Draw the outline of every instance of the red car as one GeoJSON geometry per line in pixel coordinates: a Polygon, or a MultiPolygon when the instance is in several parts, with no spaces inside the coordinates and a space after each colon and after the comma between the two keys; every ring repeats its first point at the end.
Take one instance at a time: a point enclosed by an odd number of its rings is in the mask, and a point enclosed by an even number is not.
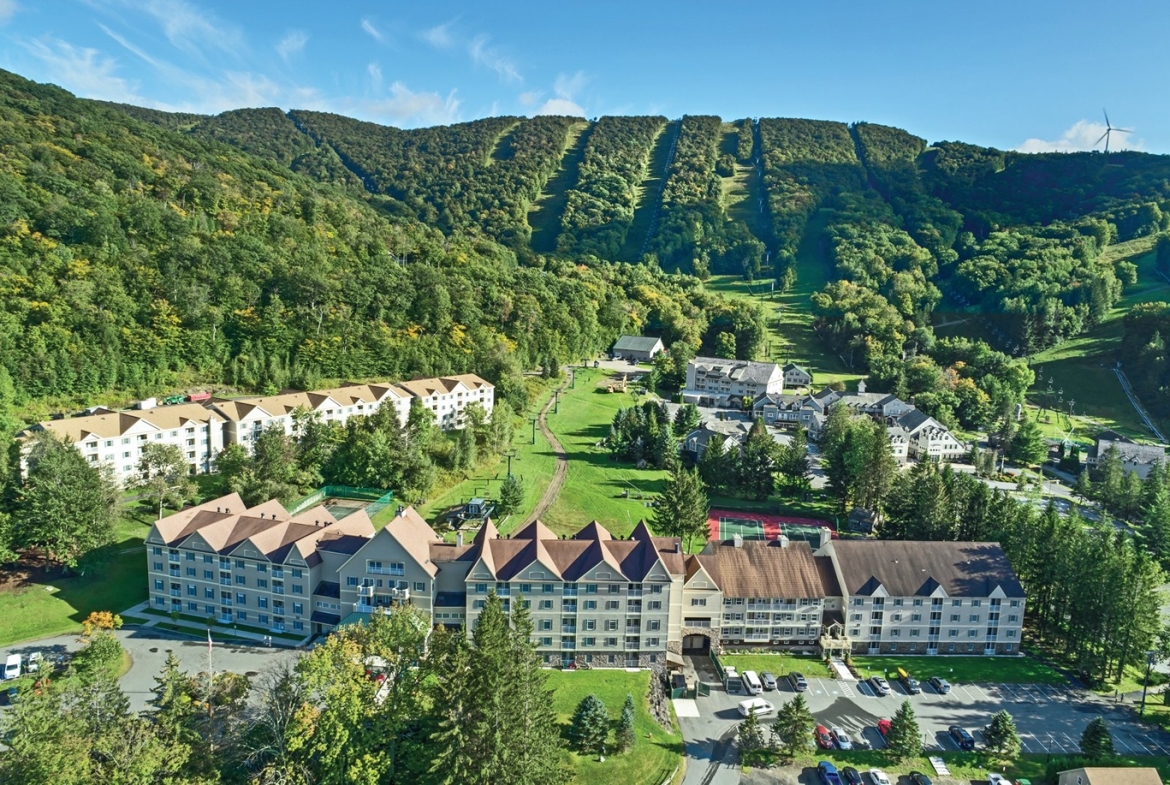
{"type": "Polygon", "coordinates": [[[828,729],[822,725],[818,724],[815,729],[816,740],[819,747],[823,749],[834,749],[834,741],[828,729]]]}
{"type": "Polygon", "coordinates": [[[878,721],[877,728],[883,737],[887,737],[891,727],[891,720],[882,718],[878,721]]]}

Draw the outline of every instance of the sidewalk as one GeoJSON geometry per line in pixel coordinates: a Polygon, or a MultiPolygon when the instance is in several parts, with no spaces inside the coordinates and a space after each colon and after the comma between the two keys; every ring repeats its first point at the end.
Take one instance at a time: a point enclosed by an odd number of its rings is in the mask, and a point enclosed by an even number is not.
{"type": "MultiPolygon", "coordinates": [[[[206,638],[209,627],[205,622],[194,622],[187,619],[173,619],[168,615],[159,615],[144,601],[122,612],[122,617],[129,616],[145,619],[144,625],[134,625],[143,628],[155,628],[177,634],[186,634],[196,638],[206,638]]],[[[311,636],[307,634],[295,640],[279,637],[275,634],[267,634],[219,624],[211,624],[210,629],[212,640],[221,641],[232,640],[246,642],[261,646],[291,648],[299,648],[305,645],[311,636]]]]}

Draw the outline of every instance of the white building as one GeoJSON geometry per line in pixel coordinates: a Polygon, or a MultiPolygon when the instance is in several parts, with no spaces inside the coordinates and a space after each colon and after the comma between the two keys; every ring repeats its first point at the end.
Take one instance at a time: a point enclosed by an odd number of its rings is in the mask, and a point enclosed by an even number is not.
{"type": "Polygon", "coordinates": [[[784,391],[784,376],[778,364],[719,358],[698,357],[688,363],[685,388],[682,392],[683,402],[705,406],[741,408],[744,401],[752,402],[762,395],[778,395],[784,391]]]}
{"type": "Polygon", "coordinates": [[[421,379],[401,383],[397,386],[413,397],[420,399],[423,405],[435,414],[436,422],[445,430],[460,429],[465,425],[464,410],[472,403],[479,403],[490,418],[494,405],[494,386],[475,374],[464,374],[456,376],[421,379]]]}

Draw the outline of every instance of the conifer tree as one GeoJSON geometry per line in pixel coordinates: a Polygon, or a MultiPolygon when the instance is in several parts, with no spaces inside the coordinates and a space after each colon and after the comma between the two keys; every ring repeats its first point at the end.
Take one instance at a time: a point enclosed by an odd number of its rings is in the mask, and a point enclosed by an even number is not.
{"type": "Polygon", "coordinates": [[[779,711],[772,731],[784,745],[783,753],[792,757],[806,751],[814,745],[815,720],[802,694],[798,693],[796,697],[784,704],[779,711]]]}
{"type": "Polygon", "coordinates": [[[728,489],[733,482],[737,471],[736,462],[738,455],[738,448],[727,451],[725,437],[715,434],[710,437],[697,463],[697,469],[704,484],[713,492],[717,494],[728,489]]]}
{"type": "Polygon", "coordinates": [[[739,468],[739,488],[747,495],[757,500],[764,500],[773,494],[775,482],[774,474],[776,467],[777,447],[762,420],[758,417],[750,430],[745,442],[739,468]]]}
{"type": "Polygon", "coordinates": [[[584,754],[605,755],[610,728],[610,718],[604,703],[594,694],[590,694],[580,701],[570,723],[569,736],[575,748],[584,754]]]}
{"type": "Polygon", "coordinates": [[[1020,425],[1008,448],[1008,458],[1025,465],[1041,464],[1047,455],[1047,445],[1038,425],[1032,419],[1026,419],[1020,425]]]}
{"type": "Polygon", "coordinates": [[[523,480],[517,475],[512,474],[507,476],[501,484],[496,509],[497,516],[502,517],[516,513],[523,503],[524,493],[523,480]]]}
{"type": "Polygon", "coordinates": [[[696,536],[706,540],[708,529],[708,501],[697,471],[676,466],[667,480],[664,492],[660,495],[655,508],[653,521],[655,529],[662,535],[681,537],[689,551],[696,536]]]}
{"type": "Polygon", "coordinates": [[[1107,725],[1103,717],[1099,716],[1090,721],[1083,733],[1080,742],[1081,753],[1087,758],[1094,761],[1113,756],[1115,752],[1112,739],[1107,725]]]}
{"type": "Polygon", "coordinates": [[[622,752],[632,749],[636,741],[635,728],[635,705],[632,693],[627,695],[615,734],[617,747],[622,752]]]}
{"type": "Polygon", "coordinates": [[[993,715],[989,724],[984,730],[983,739],[986,749],[1002,759],[1014,759],[1019,755],[1021,747],[1021,741],[1012,717],[1006,710],[1001,710],[993,715]]]}
{"type": "Polygon", "coordinates": [[[904,760],[921,755],[922,751],[921,734],[912,706],[908,700],[903,702],[892,719],[889,732],[886,739],[888,748],[896,759],[904,760]]]}
{"type": "Polygon", "coordinates": [[[738,739],[740,758],[741,763],[746,766],[756,765],[760,759],[767,746],[763,729],[755,712],[750,712],[747,717],[740,724],[738,728],[738,739]]]}
{"type": "Polygon", "coordinates": [[[780,449],[777,465],[777,469],[784,478],[786,485],[794,490],[801,491],[807,489],[811,470],[807,436],[804,428],[799,427],[793,432],[790,442],[780,449]]]}

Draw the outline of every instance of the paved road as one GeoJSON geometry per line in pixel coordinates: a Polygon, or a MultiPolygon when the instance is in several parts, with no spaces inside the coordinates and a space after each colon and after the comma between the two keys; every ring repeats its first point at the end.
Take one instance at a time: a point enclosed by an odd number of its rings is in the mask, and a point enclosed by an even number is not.
{"type": "MultiPolygon", "coordinates": [[[[159,674],[170,651],[174,651],[182,663],[181,667],[190,673],[206,672],[208,649],[207,641],[188,638],[179,639],[165,631],[148,628],[117,630],[117,636],[132,658],[133,665],[120,681],[120,686],[127,695],[133,711],[140,711],[148,706],[155,676],[159,674]]],[[[226,644],[213,641],[212,662],[214,670],[244,673],[254,678],[281,661],[294,661],[301,653],[297,650],[226,644]]],[[[81,646],[75,636],[58,636],[37,641],[18,644],[0,651],[0,658],[12,653],[28,654],[34,651],[42,651],[50,659],[56,654],[77,651],[81,646]]]]}
{"type": "MultiPolygon", "coordinates": [[[[958,750],[946,729],[953,724],[963,725],[981,742],[981,733],[994,712],[1004,709],[1013,715],[1026,752],[1062,754],[1075,753],[1084,727],[1097,715],[1107,718],[1117,750],[1126,754],[1170,755],[1170,735],[1139,722],[1132,703],[1116,703],[1068,685],[955,684],[951,692],[942,696],[926,685],[920,695],[909,696],[898,682],[892,682],[893,694],[879,698],[868,684],[812,678],[804,698],[820,724],[840,726],[850,734],[859,749],[884,747],[884,741],[876,729],[877,720],[891,717],[904,700],[912,701],[927,750],[958,750]]],[[[692,658],[700,679],[713,686],[710,696],[698,698],[699,718],[680,718],[688,762],[684,785],[736,785],[741,782],[734,745],[734,730],[740,719],[735,705],[747,696],[727,694],[718,683],[708,660],[692,658]]],[[[781,689],[761,696],[777,705],[793,698],[795,693],[783,682],[781,689]]]]}

